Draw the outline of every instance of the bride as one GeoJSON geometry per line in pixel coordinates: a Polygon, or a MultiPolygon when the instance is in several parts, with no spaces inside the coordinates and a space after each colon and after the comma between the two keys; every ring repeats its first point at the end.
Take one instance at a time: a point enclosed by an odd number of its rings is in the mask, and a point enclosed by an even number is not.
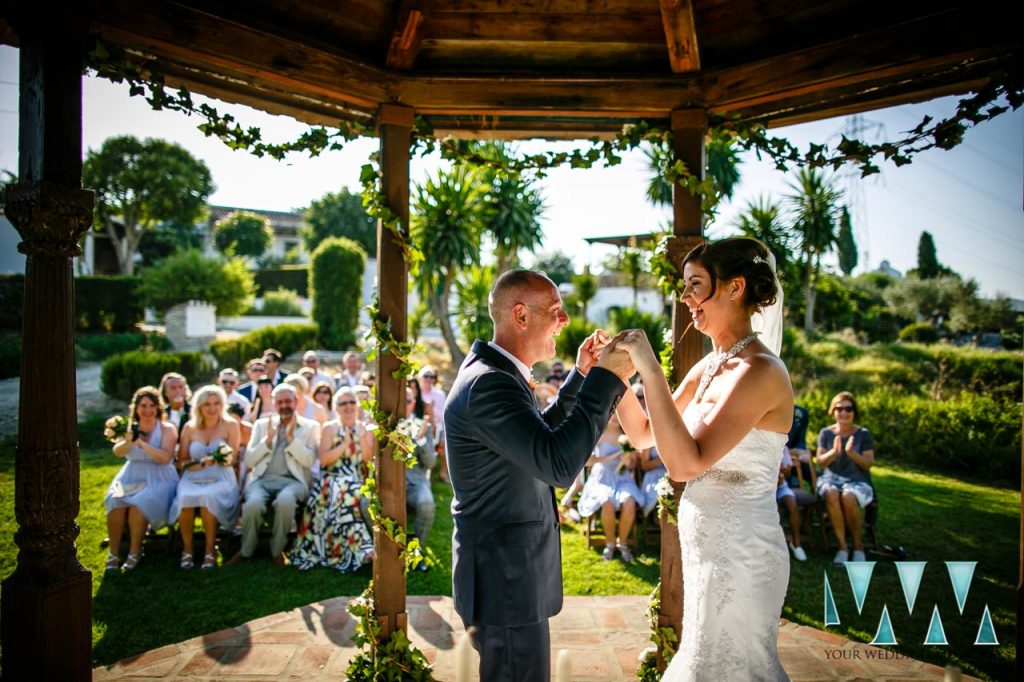
{"type": "Polygon", "coordinates": [[[636,448],[655,444],[672,480],[688,482],[678,508],[684,585],[682,634],[679,648],[662,680],[787,680],[777,654],[778,626],[789,578],[789,559],[775,501],[778,465],[793,417],[793,393],[787,369],[777,355],[781,344],[781,292],[768,249],[759,241],[747,238],[731,238],[697,246],[683,260],[684,289],[681,298],[691,313],[693,326],[711,339],[715,350],[693,367],[672,395],[647,337],[642,330],[625,330],[608,348],[628,352],[643,381],[649,416],[642,410],[633,392],[628,390],[616,409],[624,431],[636,448]],[[767,321],[777,339],[759,338],[754,323],[767,321]]]}

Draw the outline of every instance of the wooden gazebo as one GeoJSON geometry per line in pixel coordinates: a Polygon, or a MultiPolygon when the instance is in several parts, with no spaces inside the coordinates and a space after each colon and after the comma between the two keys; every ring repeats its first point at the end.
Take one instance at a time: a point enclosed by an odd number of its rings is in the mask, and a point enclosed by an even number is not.
{"type": "MultiPolygon", "coordinates": [[[[92,32],[149,60],[169,81],[199,93],[324,125],[355,119],[374,124],[379,134],[385,193],[390,209],[407,224],[409,209],[409,148],[415,115],[427,118],[437,133],[476,137],[568,139],[613,134],[629,121],[648,118],[672,130],[675,156],[701,170],[708,115],[726,114],[779,126],[960,93],[986,83],[995,71],[1021,72],[1022,32],[1000,3],[947,0],[880,2],[853,0],[362,0],[338,2],[191,0],[1,1],[0,41],[21,48],[19,184],[8,186],[6,212],[24,240],[18,248],[27,255],[19,423],[16,463],[17,570],[3,581],[1,627],[4,679],[90,679],[91,576],[76,560],[79,465],[76,431],[72,259],[92,216],[92,193],[81,187],[81,80],[86,37],[92,32]]],[[[391,233],[380,231],[378,274],[382,312],[391,318],[396,337],[404,340],[407,267],[391,233]]],[[[405,626],[405,579],[395,549],[382,542],[374,570],[378,612],[387,629],[405,626]]],[[[663,624],[679,625],[682,600],[678,546],[673,533],[663,533],[663,624]]],[[[674,192],[674,232],[681,249],[702,236],[701,203],[684,190],[674,192]]],[[[385,453],[378,466],[384,512],[404,522],[404,472],[385,453]]],[[[401,384],[390,377],[397,360],[385,354],[378,369],[380,405],[396,414],[403,406],[401,384]]],[[[680,375],[702,355],[698,335],[688,335],[675,350],[675,371],[680,375]]],[[[677,308],[673,324],[679,332],[686,317],[677,308]]]]}

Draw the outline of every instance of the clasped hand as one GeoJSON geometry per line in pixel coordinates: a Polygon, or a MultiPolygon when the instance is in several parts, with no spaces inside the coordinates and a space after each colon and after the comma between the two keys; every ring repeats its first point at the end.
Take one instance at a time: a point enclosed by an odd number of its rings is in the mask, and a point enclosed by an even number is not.
{"type": "Polygon", "coordinates": [[[638,361],[653,362],[654,367],[658,364],[645,333],[637,329],[622,331],[612,340],[604,330],[598,329],[583,342],[578,351],[576,364],[580,371],[585,373],[595,366],[600,366],[614,373],[627,383],[644,366],[638,361]]]}

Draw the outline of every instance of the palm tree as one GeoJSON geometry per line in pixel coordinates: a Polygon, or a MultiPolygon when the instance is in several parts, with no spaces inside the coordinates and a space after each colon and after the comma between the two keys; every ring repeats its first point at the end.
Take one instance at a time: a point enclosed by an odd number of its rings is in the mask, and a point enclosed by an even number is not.
{"type": "MultiPolygon", "coordinates": [[[[719,197],[731,198],[740,179],[739,164],[739,151],[734,145],[734,138],[726,132],[713,130],[706,146],[705,173],[712,179],[719,197]]],[[[664,178],[664,171],[672,160],[671,149],[667,142],[644,147],[644,152],[651,175],[645,193],[648,201],[657,206],[672,204],[672,185],[664,178]]]]}
{"type": "Polygon", "coordinates": [[[458,164],[449,170],[439,170],[436,176],[416,187],[411,222],[411,234],[414,244],[424,255],[418,284],[422,298],[427,301],[442,333],[454,363],[460,366],[465,356],[459,345],[450,320],[449,300],[452,287],[459,272],[467,266],[479,264],[480,239],[488,223],[490,210],[486,197],[489,187],[483,180],[483,172],[464,164],[458,164]]]}
{"type": "Polygon", "coordinates": [[[776,260],[777,272],[782,272],[789,256],[790,246],[790,236],[782,219],[782,207],[770,197],[760,196],[756,200],[748,201],[745,211],[739,216],[734,224],[744,235],[762,241],[772,252],[776,260]]]}
{"type": "MultiPolygon", "coordinates": [[[[545,209],[543,196],[538,188],[533,187],[534,180],[521,174],[503,168],[499,170],[487,167],[483,172],[483,179],[490,187],[486,200],[491,209],[485,229],[494,237],[496,243],[495,252],[496,265],[498,274],[519,265],[519,250],[524,249],[532,253],[543,243],[543,232],[539,221],[545,209]]],[[[508,145],[498,142],[488,142],[475,145],[476,151],[486,158],[507,161],[510,157],[508,145]]]]}
{"type": "Polygon", "coordinates": [[[589,303],[596,295],[598,282],[596,277],[591,273],[588,265],[581,274],[572,277],[575,298],[580,307],[582,320],[587,320],[587,311],[589,303]]]}
{"type": "Polygon", "coordinates": [[[791,228],[800,256],[801,278],[806,300],[804,323],[805,334],[809,337],[813,333],[814,309],[817,282],[821,267],[821,258],[835,248],[837,241],[836,229],[842,193],[825,174],[824,170],[809,168],[800,168],[789,186],[794,192],[787,196],[790,206],[793,220],[791,228]]]}

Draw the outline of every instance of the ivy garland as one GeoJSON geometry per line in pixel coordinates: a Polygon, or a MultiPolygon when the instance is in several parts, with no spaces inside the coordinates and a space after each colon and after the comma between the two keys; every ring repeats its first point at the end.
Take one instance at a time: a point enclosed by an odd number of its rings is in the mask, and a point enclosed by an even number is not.
{"type": "Polygon", "coordinates": [[[642,682],[658,682],[661,678],[662,673],[658,671],[657,666],[658,653],[661,653],[666,665],[671,661],[677,651],[679,640],[673,627],[658,627],[658,621],[660,614],[661,597],[660,596],[661,584],[660,579],[651,594],[646,614],[651,628],[651,634],[650,641],[654,643],[655,647],[647,650],[636,673],[638,678],[642,682]]]}
{"type": "MultiPolygon", "coordinates": [[[[744,150],[773,160],[777,169],[785,172],[792,165],[837,169],[848,162],[859,168],[863,177],[879,172],[878,157],[903,167],[917,154],[931,148],[952,149],[961,143],[967,129],[1024,105],[1024,74],[999,72],[993,74],[987,85],[959,102],[955,115],[936,121],[927,116],[899,140],[874,144],[845,137],[833,148],[812,143],[804,153],[788,140],[769,136],[765,124],[713,116],[708,120],[710,134],[730,137],[744,150]]],[[[229,114],[221,114],[207,103],[196,105],[185,87],[170,91],[148,57],[131,55],[123,48],[96,37],[86,65],[98,75],[117,83],[128,82],[130,95],[144,97],[154,110],[173,109],[205,120],[197,127],[208,136],[215,136],[231,148],[281,160],[289,153],[303,152],[315,157],[324,151],[338,150],[353,139],[371,134],[370,122],[341,120],[333,130],[318,125],[291,142],[265,143],[257,127],[244,128],[229,114]]],[[[447,161],[492,167],[500,173],[515,174],[531,172],[542,178],[547,170],[558,167],[585,168],[619,165],[623,154],[645,144],[671,146],[671,132],[645,121],[625,125],[613,140],[591,139],[589,148],[494,158],[482,156],[466,141],[436,138],[428,122],[417,117],[413,137],[413,152],[423,155],[436,151],[447,161]]],[[[375,616],[372,581],[362,596],[350,602],[349,611],[359,620],[354,641],[362,651],[352,662],[347,673],[352,680],[404,679],[432,680],[428,661],[410,644],[406,633],[396,628],[387,641],[380,641],[381,628],[375,616]]],[[[364,207],[390,231],[402,248],[411,273],[415,274],[424,255],[412,245],[399,217],[390,210],[382,193],[379,160],[375,154],[360,173],[364,207]]],[[[400,548],[407,572],[423,555],[416,539],[408,540],[403,527],[383,514],[372,471],[362,492],[368,499],[374,524],[400,548]]],[[[665,179],[700,197],[704,213],[712,213],[720,198],[710,178],[701,179],[681,161],[667,157],[660,171],[665,179]]],[[[391,352],[399,361],[396,378],[408,377],[414,368],[409,358],[412,345],[395,340],[388,321],[375,306],[370,308],[372,324],[368,336],[382,352],[391,352]]],[[[395,459],[414,466],[411,442],[391,426],[390,415],[370,405],[379,427],[377,437],[382,447],[392,446],[395,459]]],[[[667,295],[678,292],[680,275],[668,256],[666,239],[653,255],[651,268],[667,295]]],[[[675,650],[678,639],[673,629],[657,627],[660,598],[660,582],[649,606],[653,641],[668,662],[675,650]]],[[[677,523],[674,494],[663,494],[659,483],[659,507],[673,525],[677,523]]],[[[642,680],[657,680],[656,656],[650,654],[637,672],[642,680]]],[[[667,373],[671,373],[671,352],[662,361],[667,373]]]]}

